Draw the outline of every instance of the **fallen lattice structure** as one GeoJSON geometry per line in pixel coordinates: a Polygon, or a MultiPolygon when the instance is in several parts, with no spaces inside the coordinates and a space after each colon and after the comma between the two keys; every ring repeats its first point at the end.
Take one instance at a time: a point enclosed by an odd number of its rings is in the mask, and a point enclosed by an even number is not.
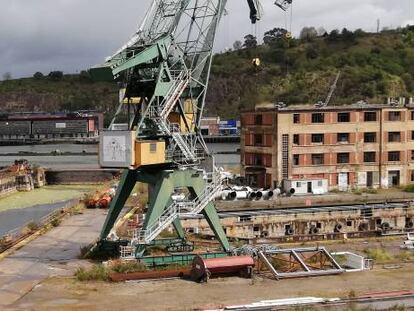
{"type": "Polygon", "coordinates": [[[346,272],[324,247],[317,247],[315,248],[276,249],[266,250],[262,250],[258,252],[257,272],[262,275],[269,275],[277,280],[285,278],[304,277],[311,276],[332,275],[346,272]]]}

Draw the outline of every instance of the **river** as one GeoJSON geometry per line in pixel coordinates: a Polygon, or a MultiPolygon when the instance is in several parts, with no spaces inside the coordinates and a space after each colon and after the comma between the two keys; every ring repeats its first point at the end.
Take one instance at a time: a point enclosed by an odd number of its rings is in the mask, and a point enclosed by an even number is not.
{"type": "MultiPolygon", "coordinates": [[[[98,145],[62,144],[52,144],[50,145],[3,146],[0,146],[0,167],[9,166],[17,158],[22,158],[27,159],[30,163],[47,168],[58,169],[66,169],[99,168],[97,155],[87,155],[29,156],[24,154],[24,152],[44,153],[50,153],[57,150],[64,152],[81,153],[84,151],[87,153],[98,153],[98,145]],[[8,153],[22,153],[21,157],[11,156],[3,156],[8,153]]],[[[0,211],[0,236],[8,231],[16,229],[32,221],[37,221],[54,210],[64,206],[66,202],[61,203],[43,204],[29,203],[23,208],[14,208],[10,206],[10,210],[0,211]]],[[[222,166],[228,169],[239,167],[240,161],[240,154],[232,153],[234,154],[215,154],[216,166],[222,166]]],[[[210,151],[214,154],[218,152],[236,152],[240,145],[236,143],[214,143],[208,145],[210,151]]],[[[4,202],[9,199],[0,199],[0,203],[4,202]]],[[[27,193],[26,196],[32,193],[27,193]]]]}
{"type": "MultiPolygon", "coordinates": [[[[31,163],[42,167],[56,169],[68,169],[99,168],[97,155],[73,155],[41,156],[25,155],[24,152],[41,153],[50,153],[54,151],[80,153],[84,152],[89,153],[98,153],[98,145],[96,144],[91,145],[75,144],[51,144],[49,145],[36,145],[14,146],[0,146],[0,167],[7,166],[14,162],[17,157],[15,156],[4,156],[4,154],[15,153],[21,153],[20,158],[26,159],[31,163]]],[[[215,157],[217,166],[234,167],[240,166],[240,158],[239,154],[216,154],[215,157]]],[[[209,149],[213,154],[223,152],[236,152],[240,146],[238,143],[213,143],[208,145],[209,149]]]]}

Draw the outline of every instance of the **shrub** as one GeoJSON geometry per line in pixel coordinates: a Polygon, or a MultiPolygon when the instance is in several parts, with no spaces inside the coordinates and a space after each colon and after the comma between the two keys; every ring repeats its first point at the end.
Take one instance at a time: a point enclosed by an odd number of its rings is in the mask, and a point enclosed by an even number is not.
{"type": "Polygon", "coordinates": [[[404,187],[403,186],[403,191],[412,193],[413,191],[414,193],[414,185],[408,185],[404,187]]]}
{"type": "Polygon", "coordinates": [[[63,221],[59,218],[54,218],[51,222],[51,225],[54,227],[58,227],[61,223],[63,221]]]}
{"type": "Polygon", "coordinates": [[[379,262],[384,262],[391,261],[393,258],[393,256],[385,250],[381,249],[366,249],[363,251],[367,254],[368,258],[372,259],[379,262]]]}
{"type": "Polygon", "coordinates": [[[109,280],[109,276],[108,271],[103,265],[99,264],[100,265],[95,265],[90,268],[91,269],[86,269],[82,267],[78,268],[76,272],[75,271],[75,275],[78,281],[107,281],[109,280]]]}
{"type": "Polygon", "coordinates": [[[30,222],[27,226],[27,228],[31,231],[37,231],[40,227],[38,223],[34,222],[30,222]]]}
{"type": "Polygon", "coordinates": [[[136,261],[130,261],[124,262],[120,261],[116,261],[110,266],[110,270],[114,272],[121,273],[129,273],[146,271],[146,267],[143,263],[136,261]]]}

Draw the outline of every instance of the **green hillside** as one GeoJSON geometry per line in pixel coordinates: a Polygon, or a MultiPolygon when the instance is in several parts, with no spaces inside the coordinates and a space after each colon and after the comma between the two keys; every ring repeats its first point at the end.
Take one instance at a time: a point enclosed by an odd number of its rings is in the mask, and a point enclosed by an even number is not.
{"type": "MultiPolygon", "coordinates": [[[[219,114],[222,118],[238,117],[240,111],[253,108],[256,103],[282,101],[289,105],[309,103],[313,104],[325,98],[338,71],[342,73],[332,103],[337,105],[353,103],[360,100],[371,102],[383,102],[386,97],[413,96],[414,92],[414,25],[401,29],[384,31],[379,34],[369,34],[360,30],[352,32],[346,30],[336,31],[318,37],[314,31],[309,29],[302,31],[300,39],[286,39],[284,31],[277,29],[264,35],[266,44],[256,47],[254,37],[247,37],[242,48],[214,56],[209,92],[207,97],[206,114],[211,115],[219,114]],[[260,58],[262,63],[259,67],[253,67],[252,58],[260,58]]],[[[109,119],[115,109],[118,96],[116,83],[92,82],[86,74],[61,76],[55,73],[44,77],[39,74],[32,78],[4,81],[0,83],[0,103],[3,111],[44,111],[94,109],[105,111],[109,119]]]]}

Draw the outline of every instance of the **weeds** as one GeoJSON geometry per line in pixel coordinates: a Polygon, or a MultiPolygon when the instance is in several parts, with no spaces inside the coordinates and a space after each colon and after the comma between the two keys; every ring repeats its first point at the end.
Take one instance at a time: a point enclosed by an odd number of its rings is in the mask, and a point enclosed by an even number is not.
{"type": "Polygon", "coordinates": [[[95,265],[90,268],[91,269],[86,269],[82,267],[78,268],[76,272],[75,271],[75,276],[78,281],[108,281],[109,279],[109,275],[108,271],[103,265],[99,264],[100,265],[95,265]]]}
{"type": "Polygon", "coordinates": [[[363,251],[367,254],[368,258],[372,259],[378,262],[387,262],[393,260],[394,258],[392,255],[385,250],[383,249],[366,249],[363,251]]]}
{"type": "Polygon", "coordinates": [[[54,218],[51,222],[50,224],[54,227],[57,227],[61,224],[62,220],[63,219],[58,218],[54,218]]]}
{"type": "Polygon", "coordinates": [[[111,264],[109,268],[112,272],[121,273],[125,273],[142,272],[147,270],[146,266],[142,263],[134,260],[135,261],[130,261],[124,262],[120,261],[116,261],[111,264]]]}
{"type": "Polygon", "coordinates": [[[101,264],[94,265],[90,268],[86,269],[82,267],[77,269],[75,276],[77,280],[82,282],[89,281],[110,281],[109,275],[112,273],[126,273],[141,272],[146,271],[146,266],[142,263],[136,261],[126,262],[119,261],[115,261],[107,267],[101,264]]]}
{"type": "Polygon", "coordinates": [[[37,231],[40,227],[40,225],[38,223],[34,222],[30,222],[27,226],[28,229],[32,232],[37,231]]]}

